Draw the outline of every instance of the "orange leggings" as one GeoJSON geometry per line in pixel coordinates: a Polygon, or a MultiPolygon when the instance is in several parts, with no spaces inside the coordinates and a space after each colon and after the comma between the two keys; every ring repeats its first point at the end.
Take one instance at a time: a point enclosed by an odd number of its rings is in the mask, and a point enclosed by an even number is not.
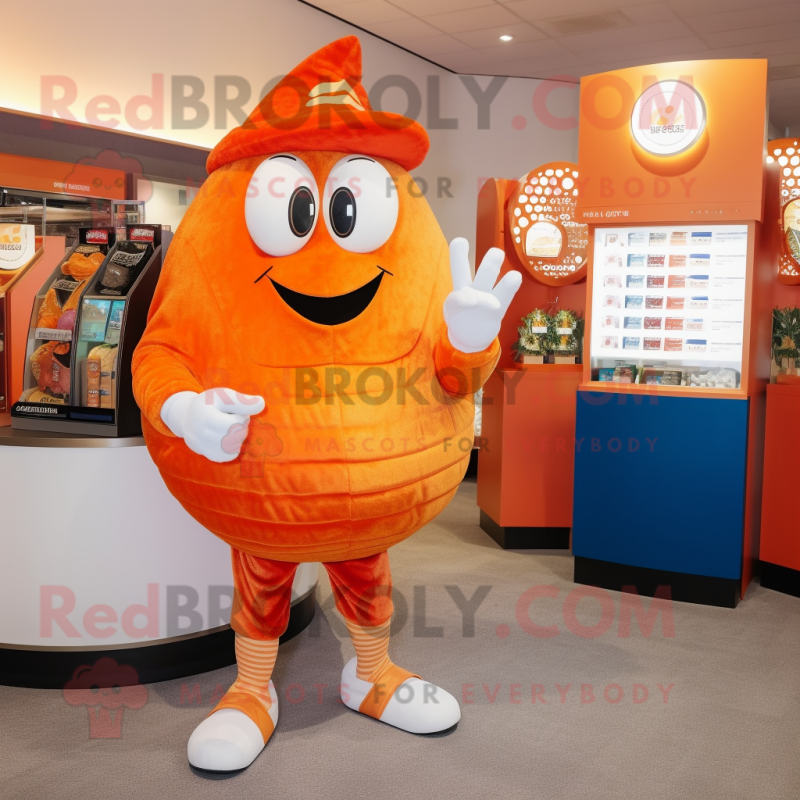
{"type": "MultiPolygon", "coordinates": [[[[277,639],[287,629],[290,610],[292,585],[298,564],[259,558],[232,548],[234,592],[231,620],[231,626],[236,633],[247,638],[260,640],[277,639]]],[[[393,606],[391,597],[392,587],[388,554],[383,552],[369,557],[339,562],[325,563],[338,610],[346,619],[363,627],[375,627],[383,624],[392,616],[393,606]]]]}

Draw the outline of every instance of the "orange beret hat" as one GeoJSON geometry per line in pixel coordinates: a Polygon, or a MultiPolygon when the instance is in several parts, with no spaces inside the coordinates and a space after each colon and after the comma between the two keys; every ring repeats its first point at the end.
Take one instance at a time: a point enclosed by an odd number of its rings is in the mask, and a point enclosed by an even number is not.
{"type": "Polygon", "coordinates": [[[226,135],[210,154],[207,163],[208,174],[229,163],[248,157],[287,151],[334,151],[359,153],[392,161],[409,171],[421,164],[429,148],[429,139],[423,127],[415,121],[398,114],[372,110],[366,92],[361,83],[362,65],[360,40],[354,36],[347,36],[325,46],[298,65],[265,96],[243,124],[226,135]]]}

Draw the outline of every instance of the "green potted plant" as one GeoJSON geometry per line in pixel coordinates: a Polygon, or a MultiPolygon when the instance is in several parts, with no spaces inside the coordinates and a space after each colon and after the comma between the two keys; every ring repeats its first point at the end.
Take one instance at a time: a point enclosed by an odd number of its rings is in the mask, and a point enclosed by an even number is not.
{"type": "Polygon", "coordinates": [[[547,314],[541,309],[535,309],[521,319],[522,325],[518,327],[519,338],[512,346],[515,360],[524,364],[543,364],[548,351],[551,325],[551,321],[547,314]]]}
{"type": "Polygon", "coordinates": [[[796,307],[773,309],[773,321],[772,342],[773,358],[780,369],[778,375],[793,376],[798,379],[797,359],[800,358],[800,351],[797,346],[800,341],[800,310],[796,307]]]}
{"type": "Polygon", "coordinates": [[[554,364],[575,364],[582,351],[584,320],[578,313],[570,309],[560,309],[551,320],[549,337],[550,341],[550,348],[554,356],[554,364]]]}

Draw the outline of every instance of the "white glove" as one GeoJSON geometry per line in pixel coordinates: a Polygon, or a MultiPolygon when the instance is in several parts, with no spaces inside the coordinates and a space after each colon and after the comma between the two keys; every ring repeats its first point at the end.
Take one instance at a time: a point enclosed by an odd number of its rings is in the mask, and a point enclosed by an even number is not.
{"type": "Polygon", "coordinates": [[[176,393],[167,399],[161,410],[161,419],[173,434],[183,439],[190,449],[211,461],[219,463],[230,462],[237,458],[248,431],[250,416],[258,414],[266,407],[263,397],[240,394],[229,389],[219,388],[199,393],[188,391],[176,393]]]}
{"type": "Polygon", "coordinates": [[[455,238],[450,245],[450,263],[454,290],[446,298],[444,304],[444,318],[447,326],[449,341],[455,349],[465,353],[475,353],[487,349],[498,334],[503,317],[522,282],[522,274],[517,271],[510,271],[494,286],[504,260],[504,251],[498,248],[491,248],[484,257],[473,282],[468,258],[469,244],[465,238],[455,238]]]}

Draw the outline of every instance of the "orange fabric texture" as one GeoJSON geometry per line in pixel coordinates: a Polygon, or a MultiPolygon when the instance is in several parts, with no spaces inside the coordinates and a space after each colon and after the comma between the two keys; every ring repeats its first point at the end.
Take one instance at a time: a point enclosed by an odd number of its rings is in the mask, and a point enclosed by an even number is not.
{"type": "MultiPolygon", "coordinates": [[[[170,491],[193,517],[236,549],[261,557],[290,561],[336,561],[367,556],[387,549],[425,525],[446,506],[463,477],[472,446],[474,407],[471,394],[489,377],[500,354],[497,341],[484,352],[468,355],[455,351],[448,342],[441,308],[452,287],[447,243],[425,199],[400,191],[399,217],[392,237],[374,252],[363,254],[344,252],[333,240],[325,225],[319,223],[305,246],[293,255],[275,259],[261,252],[250,239],[242,211],[249,180],[261,159],[250,159],[226,166],[210,176],[187,212],[171,246],[150,311],[147,329],[133,357],[134,391],[144,416],[143,426],[148,448],[170,491]],[[186,390],[197,392],[218,387],[264,396],[268,408],[252,420],[239,460],[213,464],[173,437],[159,417],[162,405],[173,393],[186,390]],[[307,321],[284,303],[269,280],[254,281],[271,267],[270,277],[296,291],[325,296],[342,295],[370,281],[382,268],[388,271],[370,305],[355,320],[328,327],[307,321]]],[[[320,186],[343,153],[311,153],[304,155],[320,186]]],[[[411,178],[398,165],[382,162],[400,186],[411,178]]]]}
{"type": "MultiPolygon", "coordinates": [[[[473,443],[474,394],[491,374],[500,354],[497,340],[484,353],[461,354],[448,343],[442,304],[452,288],[447,242],[424,196],[401,164],[419,163],[404,148],[419,126],[404,119],[402,130],[375,132],[380,149],[363,138],[371,128],[351,102],[309,106],[308,124],[290,130],[268,124],[269,109],[286,119],[285,96],[276,89],[274,98],[261,104],[248,123],[227,136],[210,157],[212,172],[186,213],[170,247],[150,310],[147,328],[133,358],[134,393],[142,411],[146,444],[170,491],[198,522],[243,553],[286,562],[343,561],[378,554],[414,533],[445,508],[464,475],[473,443]],[[291,153],[306,163],[323,198],[331,168],[349,153],[370,153],[387,169],[400,203],[396,225],[385,244],[368,253],[348,252],[337,243],[322,218],[297,253],[275,258],[257,248],[248,231],[244,210],[253,174],[273,147],[286,151],[292,141],[291,153]],[[215,464],[190,450],[160,419],[162,405],[179,391],[199,392],[220,387],[265,398],[266,410],[252,418],[238,459],[215,464]],[[324,325],[308,320],[285,303],[272,281],[293,292],[320,297],[347,295],[379,278],[376,295],[358,316],[340,324],[324,325]],[[322,108],[356,114],[366,128],[326,127],[322,108]]],[[[318,52],[291,73],[309,83],[334,71],[324,96],[351,97],[340,81],[347,79],[359,106],[369,107],[360,79],[360,47],[355,37],[345,37],[318,52]]]]}
{"type": "MultiPolygon", "coordinates": [[[[232,553],[234,585],[234,598],[230,624],[238,636],[256,640],[277,640],[286,629],[289,620],[292,584],[297,567],[294,563],[258,558],[234,549],[232,553]]],[[[328,573],[337,608],[346,621],[369,627],[383,626],[392,616],[391,581],[388,553],[382,553],[360,559],[324,564],[328,573]]]]}
{"type": "Polygon", "coordinates": [[[361,85],[362,71],[361,47],[357,36],[347,36],[325,46],[297,66],[266,95],[242,126],[231,131],[211,152],[207,164],[209,173],[231,162],[257,155],[265,155],[291,150],[344,150],[392,160],[410,171],[423,162],[429,146],[428,134],[417,122],[398,114],[371,110],[366,90],[361,85]]]}
{"type": "Polygon", "coordinates": [[[279,643],[277,639],[261,640],[249,639],[240,635],[235,636],[235,645],[238,674],[234,684],[230,687],[229,692],[243,692],[251,694],[258,699],[268,711],[272,703],[269,689],[269,685],[277,656],[279,643]]]}
{"type": "Polygon", "coordinates": [[[266,744],[274,730],[274,725],[268,711],[260,701],[250,693],[229,691],[223,697],[208,716],[224,708],[234,708],[246,714],[258,727],[266,744]]]}
{"type": "Polygon", "coordinates": [[[387,620],[383,625],[372,627],[363,627],[346,619],[346,623],[357,657],[357,678],[374,683],[378,676],[391,665],[388,654],[391,620],[387,620]]]}
{"type": "Polygon", "coordinates": [[[390,662],[388,667],[374,682],[373,689],[366,695],[359,708],[360,712],[375,719],[379,719],[394,694],[402,683],[410,678],[419,678],[420,676],[395,665],[390,662]]]}

